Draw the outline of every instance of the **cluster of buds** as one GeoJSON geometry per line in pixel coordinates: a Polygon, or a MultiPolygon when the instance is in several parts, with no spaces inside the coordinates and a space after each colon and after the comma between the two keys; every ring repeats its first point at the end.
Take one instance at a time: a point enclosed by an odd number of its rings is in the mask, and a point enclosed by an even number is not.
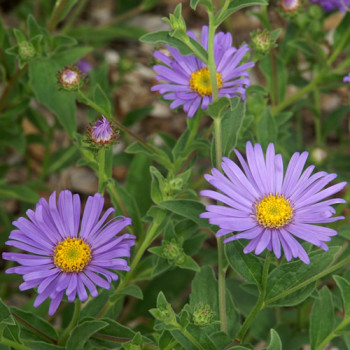
{"type": "Polygon", "coordinates": [[[18,53],[20,57],[23,61],[28,61],[32,59],[36,54],[36,50],[34,46],[31,42],[25,41],[23,41],[18,44],[18,53]]]}
{"type": "Polygon", "coordinates": [[[203,303],[199,303],[199,304],[195,306],[195,309],[193,313],[193,323],[198,326],[203,327],[209,325],[215,315],[215,312],[211,310],[211,309],[210,305],[203,305],[203,303]]]}
{"type": "Polygon", "coordinates": [[[181,265],[185,260],[185,255],[183,250],[180,244],[174,239],[173,238],[170,242],[164,241],[163,242],[162,249],[163,249],[162,253],[163,257],[167,259],[170,264],[179,265],[181,265]]]}
{"type": "Polygon", "coordinates": [[[119,135],[119,131],[116,126],[103,115],[102,114],[102,119],[98,119],[98,120],[94,122],[89,124],[88,129],[88,137],[87,142],[89,142],[91,146],[100,147],[106,147],[119,142],[117,140],[119,135]]]}
{"type": "Polygon", "coordinates": [[[58,82],[57,80],[57,82],[60,87],[61,88],[67,91],[75,91],[81,88],[82,84],[83,86],[84,75],[77,66],[71,65],[73,66],[67,66],[57,73],[58,82]]]}

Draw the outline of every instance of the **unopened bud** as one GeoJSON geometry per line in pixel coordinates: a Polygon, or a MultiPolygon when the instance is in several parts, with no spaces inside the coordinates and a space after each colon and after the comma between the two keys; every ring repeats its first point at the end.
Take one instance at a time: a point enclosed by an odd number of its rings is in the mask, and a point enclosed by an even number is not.
{"type": "Polygon", "coordinates": [[[72,91],[77,90],[81,87],[82,83],[82,75],[80,70],[75,66],[71,66],[67,67],[64,67],[62,71],[57,72],[58,83],[63,90],[72,91]]]}
{"type": "Polygon", "coordinates": [[[104,146],[112,145],[117,143],[117,139],[119,135],[119,131],[115,125],[111,122],[102,114],[102,118],[94,122],[89,124],[88,131],[88,141],[91,145],[99,147],[104,146]]]}
{"type": "Polygon", "coordinates": [[[294,12],[298,10],[302,3],[302,0],[281,0],[280,3],[280,5],[283,11],[286,12],[294,12]]]}
{"type": "Polygon", "coordinates": [[[196,305],[195,310],[193,314],[193,320],[194,324],[198,326],[203,327],[211,323],[211,321],[215,315],[215,312],[212,311],[209,305],[203,305],[202,303],[198,303],[200,304],[196,305]]]}
{"type": "Polygon", "coordinates": [[[27,61],[34,57],[36,53],[36,51],[32,43],[25,41],[23,41],[18,44],[18,51],[19,55],[22,60],[27,61]]]}
{"type": "Polygon", "coordinates": [[[182,248],[179,244],[175,239],[173,239],[169,242],[163,242],[163,257],[167,259],[169,262],[173,264],[178,265],[182,264],[185,260],[185,255],[182,248]]]}
{"type": "Polygon", "coordinates": [[[268,53],[271,49],[277,46],[275,41],[271,36],[270,32],[266,30],[262,31],[258,30],[251,33],[251,38],[252,40],[251,44],[251,48],[256,52],[264,55],[268,53]]]}
{"type": "Polygon", "coordinates": [[[321,148],[317,147],[311,151],[311,158],[316,164],[320,164],[324,162],[328,156],[327,151],[321,148]]]}

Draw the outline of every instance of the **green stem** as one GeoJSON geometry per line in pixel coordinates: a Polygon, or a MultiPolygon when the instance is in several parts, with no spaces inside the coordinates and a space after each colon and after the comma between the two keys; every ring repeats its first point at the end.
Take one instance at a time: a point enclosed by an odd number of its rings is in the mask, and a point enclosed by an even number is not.
{"type": "Polygon", "coordinates": [[[6,338],[2,337],[0,341],[1,344],[7,345],[15,349],[22,350],[30,350],[32,349],[24,345],[17,343],[6,338]]]}
{"type": "MultiPolygon", "coordinates": [[[[113,293],[116,294],[126,287],[132,280],[133,276],[134,278],[136,268],[146,250],[157,236],[157,231],[159,227],[165,216],[165,212],[159,212],[158,217],[155,217],[151,227],[147,233],[143,241],[136,245],[136,253],[132,261],[130,268],[130,272],[126,276],[124,280],[120,282],[117,288],[113,293]]],[[[97,318],[101,318],[106,314],[110,307],[114,305],[117,301],[117,299],[114,303],[108,302],[102,309],[97,317],[97,318]]]]}
{"type": "Polygon", "coordinates": [[[288,295],[295,292],[311,283],[316,281],[333,272],[337,270],[347,264],[350,263],[350,257],[347,257],[338,263],[321,272],[317,274],[311,278],[299,284],[294,287],[287,290],[272,298],[265,301],[266,305],[270,304],[288,295]]]}
{"type": "Polygon", "coordinates": [[[105,149],[104,147],[99,150],[98,161],[98,167],[99,165],[98,174],[98,192],[102,195],[104,194],[104,190],[105,186],[104,187],[105,181],[105,149]]]}
{"type": "Polygon", "coordinates": [[[265,304],[264,305],[264,301],[266,294],[266,286],[270,263],[270,252],[267,252],[263,269],[261,286],[259,292],[259,296],[257,302],[244,322],[240,331],[237,336],[237,338],[242,344],[244,336],[252,322],[260,311],[262,310],[265,304]]]}
{"type": "Polygon", "coordinates": [[[53,31],[60,20],[60,18],[66,6],[68,5],[69,1],[70,0],[58,0],[55,5],[55,7],[50,20],[47,26],[48,31],[51,32],[53,31]]]}
{"type": "Polygon", "coordinates": [[[185,329],[180,329],[181,332],[186,336],[188,340],[194,344],[197,348],[197,349],[204,350],[205,350],[199,342],[192,336],[190,332],[189,332],[185,329]]]}
{"type": "Polygon", "coordinates": [[[315,106],[316,110],[316,114],[314,114],[315,131],[316,137],[316,141],[318,145],[321,145],[322,143],[322,138],[321,119],[321,109],[320,98],[319,89],[316,87],[314,91],[315,106]]]}
{"type": "Polygon", "coordinates": [[[207,63],[208,60],[207,59],[205,56],[203,56],[201,52],[197,50],[197,49],[191,42],[189,38],[188,39],[185,43],[195,54],[196,52],[196,55],[202,62],[207,63]]]}
{"type": "Polygon", "coordinates": [[[347,31],[343,34],[339,43],[337,47],[334,49],[332,54],[327,61],[327,65],[330,66],[335,60],[343,49],[347,42],[350,36],[350,27],[349,25],[347,31]]]}
{"type": "Polygon", "coordinates": [[[122,211],[124,216],[130,217],[130,216],[125,207],[122,201],[116,188],[113,184],[114,183],[109,182],[107,186],[109,194],[117,203],[122,211]]]}
{"type": "Polygon", "coordinates": [[[64,331],[61,336],[59,340],[59,344],[61,345],[65,345],[66,342],[71,333],[72,329],[73,330],[77,323],[80,315],[81,303],[79,299],[77,298],[74,303],[74,311],[73,316],[69,325],[68,326],[64,331]]]}
{"type": "MultiPolygon", "coordinates": [[[[81,90],[77,91],[77,95],[82,99],[82,102],[94,109],[99,113],[103,114],[105,116],[110,120],[112,120],[112,116],[106,111],[102,109],[102,108],[87,97],[81,90]]],[[[141,144],[147,149],[153,153],[158,154],[155,149],[143,141],[136,135],[126,127],[113,117],[113,121],[117,126],[118,128],[128,134],[134,139],[141,144]]]]}
{"type": "Polygon", "coordinates": [[[212,90],[212,94],[213,102],[216,102],[218,99],[218,88],[217,81],[216,68],[214,56],[214,40],[215,32],[216,28],[214,22],[214,16],[213,12],[208,12],[209,20],[208,44],[208,67],[210,75],[210,79],[212,90]]]}
{"type": "Polygon", "coordinates": [[[301,89],[296,93],[287,99],[286,99],[273,108],[272,111],[273,115],[276,115],[287,107],[295,102],[304,95],[312,91],[317,85],[322,76],[324,71],[322,71],[317,78],[313,79],[313,81],[311,82],[303,88],[301,89]]]}
{"type": "Polygon", "coordinates": [[[4,90],[0,98],[0,112],[3,112],[7,100],[11,93],[13,89],[16,85],[21,76],[27,71],[28,67],[27,63],[23,68],[16,71],[16,72],[11,78],[4,90]]]}
{"type": "Polygon", "coordinates": [[[349,324],[350,320],[349,318],[345,318],[320,344],[316,347],[316,350],[322,350],[326,348],[327,344],[329,344],[332,339],[336,337],[341,335],[341,333],[340,332],[349,324]]]}

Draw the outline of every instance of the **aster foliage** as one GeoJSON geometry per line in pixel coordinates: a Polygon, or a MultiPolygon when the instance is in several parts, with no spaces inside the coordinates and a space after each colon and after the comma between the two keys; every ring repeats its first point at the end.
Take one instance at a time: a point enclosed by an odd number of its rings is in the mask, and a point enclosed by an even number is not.
{"type": "Polygon", "coordinates": [[[105,10],[105,2],[65,0],[0,2],[0,202],[0,350],[80,350],[84,349],[157,350],[301,350],[350,349],[350,250],[349,199],[350,25],[349,0],[192,0],[188,1],[150,0],[117,1],[107,22],[97,13],[105,10]],[[153,24],[160,13],[166,23],[162,31],[150,32],[149,19],[153,24]],[[173,7],[173,14],[164,12],[173,7]]]}

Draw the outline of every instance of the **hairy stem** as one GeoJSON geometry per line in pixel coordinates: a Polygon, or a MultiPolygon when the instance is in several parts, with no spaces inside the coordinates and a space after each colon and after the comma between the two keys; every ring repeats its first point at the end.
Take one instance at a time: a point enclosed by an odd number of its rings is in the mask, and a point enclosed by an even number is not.
{"type": "Polygon", "coordinates": [[[104,192],[105,174],[105,149],[104,147],[99,150],[98,161],[98,167],[99,165],[98,174],[98,191],[103,197],[104,192]]]}
{"type": "Polygon", "coordinates": [[[61,345],[65,345],[67,340],[68,339],[70,335],[72,330],[74,329],[77,324],[80,315],[81,303],[80,301],[77,297],[74,302],[74,311],[73,316],[69,325],[68,326],[64,331],[59,339],[59,344],[61,345]]]}
{"type": "Polygon", "coordinates": [[[266,286],[270,263],[270,252],[267,252],[263,269],[261,286],[259,289],[259,296],[257,302],[244,322],[240,331],[237,336],[237,339],[242,343],[245,335],[252,322],[260,311],[262,310],[265,304],[264,302],[266,294],[266,286]]]}

